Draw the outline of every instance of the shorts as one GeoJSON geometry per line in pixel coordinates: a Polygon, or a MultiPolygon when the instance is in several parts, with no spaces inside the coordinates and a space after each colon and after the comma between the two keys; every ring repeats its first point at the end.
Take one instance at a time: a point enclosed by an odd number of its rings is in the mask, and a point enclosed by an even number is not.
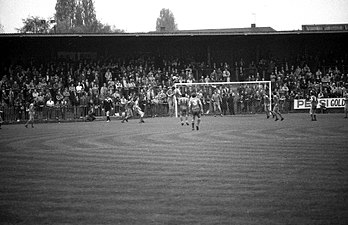
{"type": "Polygon", "coordinates": [[[194,111],[193,110],[192,115],[195,119],[196,115],[199,119],[201,115],[200,116],[200,111],[194,111]]]}
{"type": "Polygon", "coordinates": [[[213,108],[216,109],[220,109],[220,103],[218,102],[214,102],[213,104],[213,108]]]}
{"type": "Polygon", "coordinates": [[[34,120],[34,118],[35,114],[33,113],[29,113],[29,120],[34,120]]]}
{"type": "Polygon", "coordinates": [[[143,117],[144,116],[144,112],[139,109],[141,108],[137,108],[133,110],[141,117],[143,117]]]}
{"type": "Polygon", "coordinates": [[[187,115],[187,109],[181,109],[180,111],[180,115],[184,116],[187,115]]]}
{"type": "Polygon", "coordinates": [[[143,111],[139,110],[138,113],[140,116],[141,117],[143,117],[145,113],[143,111]]]}
{"type": "Polygon", "coordinates": [[[121,113],[122,112],[125,112],[126,110],[125,106],[123,105],[121,105],[119,109],[121,113]]]}
{"type": "Polygon", "coordinates": [[[273,112],[278,113],[280,113],[279,108],[278,104],[277,106],[276,104],[273,109],[273,112]]]}

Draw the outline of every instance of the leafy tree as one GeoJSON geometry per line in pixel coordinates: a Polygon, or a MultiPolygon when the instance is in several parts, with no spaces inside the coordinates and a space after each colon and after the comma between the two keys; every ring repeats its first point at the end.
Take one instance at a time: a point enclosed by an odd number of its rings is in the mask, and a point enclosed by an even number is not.
{"type": "Polygon", "coordinates": [[[93,0],[57,0],[56,7],[56,12],[55,16],[57,21],[56,33],[101,33],[124,32],[123,31],[102,23],[97,20],[96,13],[93,0]]]}
{"type": "Polygon", "coordinates": [[[75,26],[76,21],[75,16],[77,8],[77,0],[57,0],[55,8],[56,11],[55,16],[56,22],[57,20],[56,32],[61,33],[69,33],[71,29],[75,26]]]}
{"type": "Polygon", "coordinates": [[[37,16],[36,17],[32,16],[25,19],[22,19],[24,25],[20,28],[17,28],[17,31],[21,33],[48,33],[50,29],[50,24],[44,19],[37,16]]]}
{"type": "Polygon", "coordinates": [[[75,15],[75,19],[74,23],[75,22],[74,24],[77,26],[83,26],[84,21],[83,20],[83,10],[81,5],[81,1],[79,1],[76,8],[75,15]]]}
{"type": "Polygon", "coordinates": [[[60,22],[63,21],[70,23],[70,26],[74,25],[72,24],[75,16],[76,8],[77,3],[76,0],[57,0],[57,2],[55,8],[56,11],[55,16],[56,20],[60,22]]]}
{"type": "Polygon", "coordinates": [[[174,31],[178,30],[177,25],[175,22],[175,19],[173,13],[168,9],[163,8],[160,12],[160,16],[157,18],[156,25],[156,31],[174,31]]]}
{"type": "Polygon", "coordinates": [[[97,21],[96,16],[94,4],[93,0],[82,0],[80,6],[81,4],[83,15],[83,22],[86,27],[92,27],[96,22],[97,21]]]}
{"type": "Polygon", "coordinates": [[[93,0],[57,0],[55,8],[56,11],[55,16],[55,20],[56,24],[52,29],[51,27],[52,23],[41,18],[37,17],[30,17],[26,19],[23,19],[23,27],[16,30],[22,33],[54,33],[52,32],[59,33],[123,33],[124,31],[103,23],[97,20],[96,13],[93,0]]]}

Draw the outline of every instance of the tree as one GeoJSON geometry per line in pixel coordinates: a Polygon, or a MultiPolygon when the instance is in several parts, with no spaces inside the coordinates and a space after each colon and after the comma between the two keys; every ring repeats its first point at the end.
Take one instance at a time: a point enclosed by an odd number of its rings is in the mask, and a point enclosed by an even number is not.
{"type": "Polygon", "coordinates": [[[57,21],[70,21],[71,25],[74,18],[74,16],[76,9],[76,0],[57,0],[56,7],[55,5],[56,14],[55,12],[55,17],[57,21]]]}
{"type": "Polygon", "coordinates": [[[56,12],[55,14],[55,18],[57,22],[56,31],[58,33],[70,33],[71,29],[75,27],[76,19],[77,3],[78,4],[77,0],[57,0],[55,8],[56,12]]]}
{"type": "Polygon", "coordinates": [[[105,24],[103,24],[97,20],[96,13],[93,0],[57,0],[56,7],[55,6],[56,12],[55,17],[57,21],[57,25],[56,30],[57,33],[102,33],[121,32],[125,32],[122,30],[120,30],[105,24]]]}
{"type": "Polygon", "coordinates": [[[32,16],[25,19],[22,19],[24,25],[20,28],[17,28],[17,31],[21,33],[48,33],[50,29],[50,24],[43,18],[41,18],[37,16],[36,17],[32,16]]]}
{"type": "Polygon", "coordinates": [[[78,2],[75,13],[75,21],[74,21],[76,26],[83,26],[83,10],[81,4],[81,2],[78,2]]]}
{"type": "Polygon", "coordinates": [[[163,8],[160,12],[160,16],[157,18],[156,25],[156,31],[174,31],[178,30],[177,25],[175,22],[175,19],[173,13],[168,9],[163,8]]]}
{"type": "Polygon", "coordinates": [[[86,27],[91,27],[97,22],[95,10],[94,4],[93,0],[82,0],[80,6],[81,7],[82,7],[82,15],[83,22],[86,27]]]}

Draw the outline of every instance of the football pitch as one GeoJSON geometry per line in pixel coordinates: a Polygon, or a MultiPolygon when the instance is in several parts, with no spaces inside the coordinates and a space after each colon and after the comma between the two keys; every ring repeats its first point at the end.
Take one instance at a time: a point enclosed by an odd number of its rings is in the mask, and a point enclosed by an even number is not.
{"type": "Polygon", "coordinates": [[[199,131],[192,131],[190,126],[181,126],[178,118],[146,118],[144,124],[139,124],[139,120],[135,119],[123,124],[119,120],[87,122],[35,124],[35,128],[26,128],[21,124],[3,126],[0,133],[0,224],[177,224],[301,224],[348,224],[348,121],[343,114],[318,114],[318,121],[312,122],[308,113],[284,114],[285,120],[276,122],[272,119],[266,119],[264,115],[230,116],[221,117],[203,116],[199,131]]]}

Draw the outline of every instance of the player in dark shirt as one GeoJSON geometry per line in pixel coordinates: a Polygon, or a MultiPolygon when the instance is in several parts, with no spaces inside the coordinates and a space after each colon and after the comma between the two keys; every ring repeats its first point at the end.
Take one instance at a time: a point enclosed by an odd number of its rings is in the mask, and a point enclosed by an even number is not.
{"type": "Polygon", "coordinates": [[[106,115],[106,121],[109,122],[110,122],[110,112],[112,108],[112,99],[109,97],[107,97],[104,101],[104,107],[106,115]]]}
{"type": "Polygon", "coordinates": [[[281,114],[280,111],[279,107],[279,103],[280,99],[279,94],[278,92],[274,92],[273,99],[274,105],[273,112],[273,116],[274,114],[276,118],[275,121],[276,121],[280,120],[278,118],[278,115],[281,119],[282,122],[284,119],[281,114]]]}

